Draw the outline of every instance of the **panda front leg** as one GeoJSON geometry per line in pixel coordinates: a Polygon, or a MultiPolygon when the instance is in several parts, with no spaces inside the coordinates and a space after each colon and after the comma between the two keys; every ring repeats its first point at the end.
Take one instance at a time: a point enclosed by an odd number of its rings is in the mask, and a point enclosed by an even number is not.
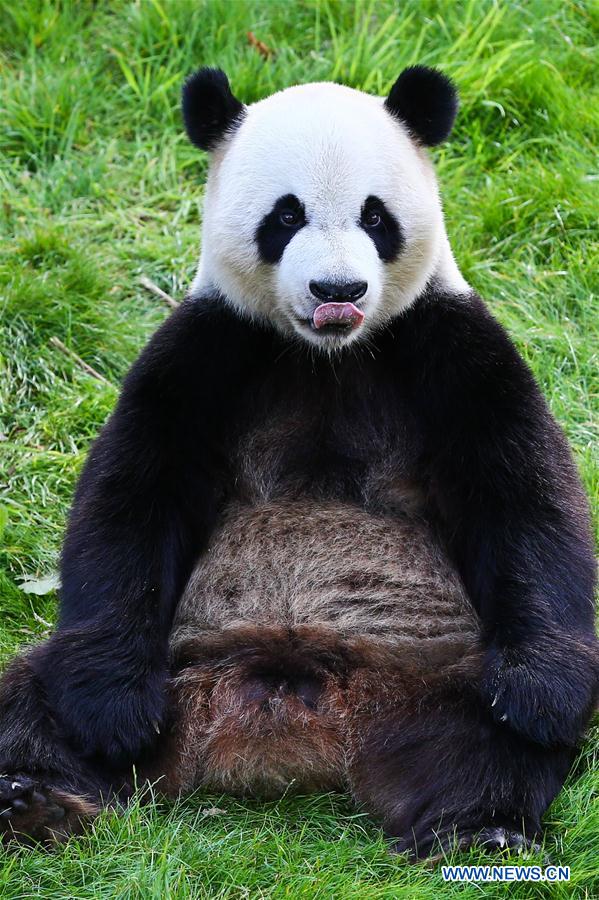
{"type": "Polygon", "coordinates": [[[565,780],[575,752],[571,746],[549,747],[530,741],[494,719],[475,683],[451,679],[442,687],[433,689],[428,695],[415,696],[398,708],[386,703],[373,716],[366,712],[356,720],[357,736],[348,778],[355,798],[382,823],[387,834],[396,840],[397,852],[407,851],[414,858],[424,858],[454,846],[464,849],[476,843],[490,850],[521,849],[532,845],[541,835],[541,818],[565,780]]]}
{"type": "Polygon", "coordinates": [[[130,779],[124,774],[101,767],[100,763],[83,760],[71,748],[62,734],[60,725],[35,674],[36,659],[44,654],[48,642],[14,659],[0,679],[0,842],[42,843],[51,844],[64,840],[71,834],[80,832],[106,805],[125,798],[130,790],[130,779]]]}

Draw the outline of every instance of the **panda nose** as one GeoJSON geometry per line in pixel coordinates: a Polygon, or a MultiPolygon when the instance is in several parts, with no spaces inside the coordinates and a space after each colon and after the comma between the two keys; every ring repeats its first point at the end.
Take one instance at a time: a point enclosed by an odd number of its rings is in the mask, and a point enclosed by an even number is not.
{"type": "Polygon", "coordinates": [[[309,284],[309,288],[312,294],[321,302],[354,302],[364,296],[367,290],[368,284],[364,281],[359,281],[343,283],[323,281],[316,281],[312,280],[309,284]]]}

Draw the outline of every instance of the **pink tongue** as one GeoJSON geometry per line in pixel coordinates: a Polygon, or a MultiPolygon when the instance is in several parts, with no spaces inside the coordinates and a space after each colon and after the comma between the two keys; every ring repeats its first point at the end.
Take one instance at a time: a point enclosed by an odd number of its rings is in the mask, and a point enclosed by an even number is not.
{"type": "Polygon", "coordinates": [[[330,302],[319,305],[315,310],[313,316],[313,323],[315,328],[320,330],[323,326],[340,324],[353,329],[357,327],[361,324],[365,317],[364,313],[353,304],[349,302],[343,303],[330,302]]]}

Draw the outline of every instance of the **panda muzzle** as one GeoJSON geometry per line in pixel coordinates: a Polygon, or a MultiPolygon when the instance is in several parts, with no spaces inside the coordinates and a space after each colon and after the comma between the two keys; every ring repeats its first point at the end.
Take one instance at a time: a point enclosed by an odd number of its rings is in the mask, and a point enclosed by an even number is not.
{"type": "Polygon", "coordinates": [[[358,327],[363,321],[365,317],[364,313],[351,302],[327,302],[319,305],[315,310],[313,314],[313,325],[316,330],[330,327],[336,329],[343,329],[352,330],[358,327]]]}

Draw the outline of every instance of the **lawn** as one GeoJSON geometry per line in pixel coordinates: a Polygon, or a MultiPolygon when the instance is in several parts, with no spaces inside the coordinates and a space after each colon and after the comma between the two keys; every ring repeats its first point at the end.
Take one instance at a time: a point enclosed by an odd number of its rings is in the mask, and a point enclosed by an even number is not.
{"type": "MultiPolygon", "coordinates": [[[[68,1],[0,0],[0,538],[0,656],[6,660],[20,644],[42,639],[56,615],[56,596],[44,579],[55,572],[62,531],[75,479],[90,443],[114,405],[123,374],[153,329],[169,313],[166,304],[139,285],[143,275],[179,299],[190,281],[197,258],[206,158],[185,141],[178,112],[182,78],[200,64],[216,64],[228,71],[236,95],[249,102],[295,82],[333,80],[383,94],[404,66],[416,62],[441,66],[458,84],[463,104],[452,140],[435,152],[445,203],[448,231],[462,271],[513,335],[574,447],[578,464],[597,511],[597,324],[597,159],[592,137],[599,127],[596,53],[599,6],[574,0],[524,0],[512,3],[413,0],[365,2],[202,0],[68,1]],[[269,51],[267,56],[247,40],[250,29],[269,51]]],[[[201,795],[178,806],[135,806],[124,816],[104,815],[90,832],[51,855],[40,851],[0,852],[0,897],[348,898],[599,897],[599,732],[590,735],[566,788],[549,811],[543,855],[572,868],[570,884],[444,885],[440,870],[391,856],[380,831],[341,796],[289,799],[265,805],[201,795]]],[[[492,861],[474,851],[456,858],[461,862],[492,861]]]]}

